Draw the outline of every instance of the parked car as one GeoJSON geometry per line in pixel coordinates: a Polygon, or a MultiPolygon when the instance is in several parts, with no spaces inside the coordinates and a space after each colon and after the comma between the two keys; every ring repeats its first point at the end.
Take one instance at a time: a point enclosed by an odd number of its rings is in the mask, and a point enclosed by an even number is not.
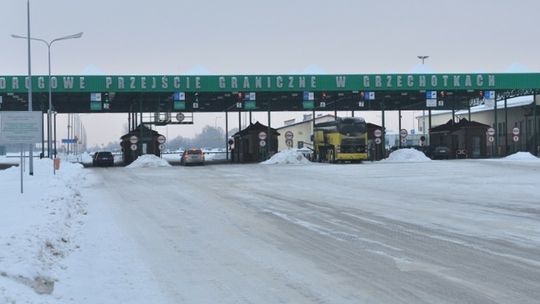
{"type": "Polygon", "coordinates": [[[414,145],[409,147],[412,148],[424,153],[425,155],[429,147],[428,146],[414,145]]]}
{"type": "Polygon", "coordinates": [[[425,151],[426,156],[427,156],[432,159],[449,159],[450,157],[450,151],[449,147],[441,145],[437,146],[432,146],[428,147],[425,151]]]}
{"type": "Polygon", "coordinates": [[[183,152],[181,158],[180,164],[183,165],[203,165],[204,163],[204,154],[202,150],[200,149],[188,149],[183,152]]]}
{"type": "Polygon", "coordinates": [[[93,166],[114,166],[114,157],[111,152],[107,151],[100,151],[102,152],[97,152],[94,154],[92,164],[93,162],[93,166]]]}

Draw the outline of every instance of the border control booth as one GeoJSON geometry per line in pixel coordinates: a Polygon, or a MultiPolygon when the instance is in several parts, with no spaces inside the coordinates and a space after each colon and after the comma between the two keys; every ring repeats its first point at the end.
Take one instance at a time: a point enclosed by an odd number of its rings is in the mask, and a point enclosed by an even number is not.
{"type": "Polygon", "coordinates": [[[251,123],[249,126],[233,135],[234,145],[232,151],[232,161],[236,163],[245,163],[260,162],[267,159],[277,152],[278,146],[278,137],[280,134],[274,129],[256,122],[255,124],[251,123]],[[268,137],[268,130],[270,130],[270,134],[268,137]]]}
{"type": "Polygon", "coordinates": [[[129,165],[140,156],[146,154],[152,154],[160,157],[162,144],[161,142],[165,137],[157,132],[143,125],[139,125],[137,128],[122,136],[120,145],[122,149],[124,165],[129,165]]]}
{"type": "Polygon", "coordinates": [[[456,122],[450,120],[446,123],[442,125],[434,127],[429,131],[430,136],[431,146],[447,146],[450,150],[450,158],[480,158],[487,157],[487,146],[486,133],[489,126],[475,121],[469,121],[464,118],[456,122]]]}

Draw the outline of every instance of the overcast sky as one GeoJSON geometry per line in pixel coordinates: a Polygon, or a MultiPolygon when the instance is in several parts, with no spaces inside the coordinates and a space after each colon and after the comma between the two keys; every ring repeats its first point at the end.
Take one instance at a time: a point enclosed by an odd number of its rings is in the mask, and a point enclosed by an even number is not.
{"type": "MultiPolygon", "coordinates": [[[[57,42],[52,49],[52,74],[246,74],[329,73],[408,73],[418,68],[417,55],[429,55],[426,65],[429,70],[442,73],[473,72],[540,72],[540,36],[538,16],[540,0],[454,0],[448,1],[418,0],[274,0],[268,1],[246,0],[213,1],[197,0],[188,1],[178,0],[31,0],[32,36],[47,40],[83,31],[85,35],[80,39],[57,42]]],[[[26,0],[0,0],[0,75],[23,75],[27,73],[26,43],[22,40],[10,38],[11,34],[26,35],[26,0]]],[[[127,115],[88,115],[83,116],[91,144],[116,141],[122,133],[122,125],[127,122],[127,115]]],[[[170,126],[170,137],[180,134],[191,137],[205,124],[224,126],[223,114],[196,116],[194,126],[170,126]]],[[[47,50],[43,44],[33,43],[32,74],[47,74],[47,50]]],[[[273,114],[272,124],[279,127],[286,118],[301,117],[300,113],[273,114]]],[[[380,113],[363,113],[371,122],[380,123],[380,113]]],[[[387,115],[387,126],[396,129],[397,116],[387,115]]],[[[266,124],[266,113],[254,117],[266,124]]],[[[403,122],[405,127],[412,128],[412,117],[403,122]]]]}

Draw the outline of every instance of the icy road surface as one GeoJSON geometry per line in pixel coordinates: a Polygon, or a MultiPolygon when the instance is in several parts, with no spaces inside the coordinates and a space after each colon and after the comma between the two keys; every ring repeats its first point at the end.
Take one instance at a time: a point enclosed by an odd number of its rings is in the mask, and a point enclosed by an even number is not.
{"type": "MultiPolygon", "coordinates": [[[[145,278],[149,287],[157,285],[160,295],[152,301],[145,297],[155,296],[141,290],[123,291],[131,294],[133,303],[288,303],[540,303],[540,161],[514,162],[479,160],[461,161],[437,161],[421,163],[368,163],[360,165],[217,165],[213,166],[128,169],[124,168],[90,169],[95,183],[82,191],[83,197],[91,197],[89,213],[97,213],[115,223],[116,235],[125,236],[117,242],[131,242],[130,250],[116,254],[120,264],[123,259],[133,259],[139,266],[135,269],[123,269],[127,279],[131,276],[145,278]]],[[[106,259],[109,244],[103,244],[99,254],[89,257],[94,265],[88,272],[99,271],[100,258],[106,259]]],[[[107,282],[106,272],[96,274],[97,280],[107,282]]],[[[81,253],[75,253],[73,259],[80,258],[81,253]]]]}

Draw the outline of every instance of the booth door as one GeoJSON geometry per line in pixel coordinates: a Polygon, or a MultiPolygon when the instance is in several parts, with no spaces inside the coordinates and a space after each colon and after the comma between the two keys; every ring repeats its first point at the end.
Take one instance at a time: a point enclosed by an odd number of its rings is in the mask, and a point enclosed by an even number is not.
{"type": "Polygon", "coordinates": [[[473,136],[472,139],[472,154],[471,154],[473,158],[477,158],[481,157],[481,137],[479,136],[473,136]]]}

